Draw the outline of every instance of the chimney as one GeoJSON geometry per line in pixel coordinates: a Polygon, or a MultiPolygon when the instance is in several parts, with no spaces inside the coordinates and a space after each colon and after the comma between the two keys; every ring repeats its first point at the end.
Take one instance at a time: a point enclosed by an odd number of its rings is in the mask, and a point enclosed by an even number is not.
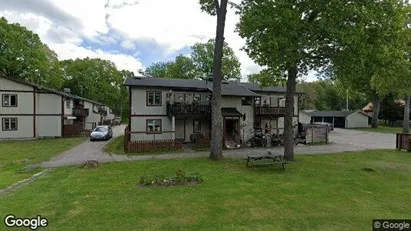
{"type": "Polygon", "coordinates": [[[64,88],[63,91],[65,93],[70,94],[71,92],[70,88],[64,88]]]}

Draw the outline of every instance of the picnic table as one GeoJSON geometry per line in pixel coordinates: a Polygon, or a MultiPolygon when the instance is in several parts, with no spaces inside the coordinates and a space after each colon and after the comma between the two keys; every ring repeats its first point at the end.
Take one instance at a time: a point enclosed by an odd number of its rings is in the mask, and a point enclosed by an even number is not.
{"type": "Polygon", "coordinates": [[[286,163],[283,157],[283,155],[279,154],[273,154],[273,151],[269,150],[268,149],[266,154],[254,155],[248,155],[246,156],[247,166],[248,167],[250,162],[253,163],[253,166],[270,165],[278,163],[281,164],[283,169],[285,169],[285,165],[286,163]],[[272,163],[267,163],[261,164],[263,163],[255,164],[255,161],[259,161],[264,159],[271,159],[272,161],[272,163]]]}

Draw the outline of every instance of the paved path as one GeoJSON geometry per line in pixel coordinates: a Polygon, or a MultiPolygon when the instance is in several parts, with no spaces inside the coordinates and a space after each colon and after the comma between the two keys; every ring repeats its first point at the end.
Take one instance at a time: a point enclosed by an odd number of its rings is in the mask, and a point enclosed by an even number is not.
{"type": "MultiPolygon", "coordinates": [[[[91,142],[88,140],[75,147],[60,154],[48,161],[40,163],[40,166],[45,167],[57,167],[64,166],[81,164],[88,160],[96,160],[103,163],[106,162],[110,162],[117,161],[112,156],[104,152],[104,147],[115,138],[119,136],[124,134],[125,125],[121,125],[113,127],[113,138],[108,141],[97,141],[91,142]]],[[[116,159],[121,159],[121,157],[125,158],[127,156],[121,155],[116,159]]]]}
{"type": "MultiPolygon", "coordinates": [[[[295,154],[314,154],[337,153],[352,151],[358,151],[370,149],[391,149],[395,148],[395,135],[360,131],[345,129],[335,129],[330,135],[331,144],[311,146],[299,145],[295,147],[295,154]]],[[[169,159],[193,157],[207,157],[210,152],[184,152],[180,154],[143,155],[129,156],[104,153],[104,147],[108,142],[93,142],[87,141],[59,155],[48,161],[41,164],[42,167],[56,167],[81,164],[88,160],[96,160],[102,163],[109,162],[118,162],[144,160],[155,159],[169,159]]],[[[243,149],[228,150],[224,151],[224,156],[229,157],[237,157],[242,158],[249,154],[260,154],[266,151],[266,148],[241,148],[243,149]]],[[[121,136],[124,131],[125,126],[118,126],[113,129],[113,137],[121,136]]],[[[275,153],[283,153],[283,147],[278,148],[271,148],[275,153]]]]}

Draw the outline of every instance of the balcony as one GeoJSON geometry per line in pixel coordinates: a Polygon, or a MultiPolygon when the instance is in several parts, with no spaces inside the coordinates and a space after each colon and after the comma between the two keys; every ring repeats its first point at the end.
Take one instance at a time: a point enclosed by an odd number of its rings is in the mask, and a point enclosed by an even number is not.
{"type": "Polygon", "coordinates": [[[176,103],[172,104],[167,104],[167,115],[170,116],[174,116],[179,119],[180,118],[187,118],[191,117],[196,118],[206,118],[211,117],[211,105],[207,104],[201,104],[195,103],[191,104],[183,103],[176,103]]]}
{"type": "Polygon", "coordinates": [[[72,111],[72,115],[76,117],[85,117],[89,115],[89,109],[79,108],[73,108],[72,111]]]}
{"type": "Polygon", "coordinates": [[[255,109],[255,115],[258,116],[270,116],[283,117],[285,114],[285,107],[281,107],[263,106],[256,106],[255,109]]]}

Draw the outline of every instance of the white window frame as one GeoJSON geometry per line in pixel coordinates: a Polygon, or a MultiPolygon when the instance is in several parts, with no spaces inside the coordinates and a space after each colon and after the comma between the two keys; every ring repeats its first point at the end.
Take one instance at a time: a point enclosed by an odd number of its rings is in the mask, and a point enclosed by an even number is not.
{"type": "Polygon", "coordinates": [[[162,92],[160,91],[147,91],[147,95],[146,104],[148,106],[162,106],[162,92]],[[150,96],[152,96],[152,102],[150,102],[150,96]],[[159,99],[158,103],[157,101],[156,103],[156,99],[159,99]]]}
{"type": "Polygon", "coordinates": [[[2,118],[2,131],[17,131],[18,129],[18,119],[16,118],[2,118]],[[14,124],[14,127],[11,125],[14,124]]]}
{"type": "Polygon", "coordinates": [[[5,107],[17,107],[18,105],[18,98],[17,94],[2,94],[2,106],[5,107]],[[13,106],[11,103],[12,96],[13,97],[15,97],[15,103],[13,106]]]}
{"type": "Polygon", "coordinates": [[[146,132],[149,133],[161,133],[162,131],[162,120],[160,119],[147,119],[146,122],[146,132]]]}

